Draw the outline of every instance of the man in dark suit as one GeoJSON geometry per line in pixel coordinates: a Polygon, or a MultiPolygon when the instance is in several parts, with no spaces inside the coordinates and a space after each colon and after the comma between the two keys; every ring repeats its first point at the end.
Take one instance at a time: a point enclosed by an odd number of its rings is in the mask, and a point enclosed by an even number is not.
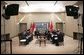
{"type": "Polygon", "coordinates": [[[59,29],[56,31],[58,35],[59,42],[63,42],[64,40],[64,33],[60,31],[62,30],[59,29]]]}
{"type": "Polygon", "coordinates": [[[51,31],[46,30],[45,32],[45,36],[46,36],[49,41],[51,36],[50,32],[51,31]]]}
{"type": "Polygon", "coordinates": [[[37,31],[36,29],[35,34],[37,37],[37,39],[40,34],[38,30],[37,31]]]}
{"type": "Polygon", "coordinates": [[[26,30],[22,32],[22,37],[25,38],[26,38],[27,35],[27,31],[26,30]]]}
{"type": "Polygon", "coordinates": [[[26,39],[27,41],[26,36],[26,30],[18,34],[19,38],[19,42],[21,43],[24,42],[25,46],[27,44],[26,39]]]}
{"type": "Polygon", "coordinates": [[[57,46],[59,46],[59,42],[58,35],[55,29],[52,33],[52,43],[56,45],[57,46]]]}
{"type": "Polygon", "coordinates": [[[27,37],[26,35],[27,43],[28,45],[29,43],[33,38],[32,34],[30,33],[30,29],[28,29],[27,32],[27,37]]]}

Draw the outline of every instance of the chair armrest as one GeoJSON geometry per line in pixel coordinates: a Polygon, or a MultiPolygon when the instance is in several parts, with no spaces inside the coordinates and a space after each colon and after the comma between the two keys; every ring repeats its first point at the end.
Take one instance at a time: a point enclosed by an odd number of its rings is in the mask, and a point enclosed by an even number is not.
{"type": "Polygon", "coordinates": [[[24,42],[26,41],[26,39],[22,39],[19,41],[24,42]]]}

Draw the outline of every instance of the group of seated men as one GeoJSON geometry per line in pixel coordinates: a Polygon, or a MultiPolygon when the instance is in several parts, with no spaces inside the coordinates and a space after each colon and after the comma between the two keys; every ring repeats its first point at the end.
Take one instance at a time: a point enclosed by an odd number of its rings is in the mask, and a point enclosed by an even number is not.
{"type": "Polygon", "coordinates": [[[64,33],[60,31],[62,30],[58,29],[57,31],[55,30],[50,34],[52,34],[51,37],[53,45],[54,43],[58,46],[59,46],[59,42],[64,42],[64,33]]]}
{"type": "MultiPolygon", "coordinates": [[[[57,45],[58,46],[59,46],[59,42],[63,42],[64,40],[64,33],[60,31],[62,30],[58,29],[59,30],[54,30],[51,32],[48,30],[46,30],[44,34],[48,41],[49,39],[52,43],[57,45]]],[[[36,33],[35,34],[37,37],[37,39],[39,35],[40,37],[40,34],[38,30],[34,32],[36,33]]]]}
{"type": "Polygon", "coordinates": [[[33,39],[33,35],[30,33],[30,29],[24,31],[20,33],[19,34],[19,39],[21,40],[25,39],[26,40],[25,44],[29,44],[29,42],[33,39]]]}

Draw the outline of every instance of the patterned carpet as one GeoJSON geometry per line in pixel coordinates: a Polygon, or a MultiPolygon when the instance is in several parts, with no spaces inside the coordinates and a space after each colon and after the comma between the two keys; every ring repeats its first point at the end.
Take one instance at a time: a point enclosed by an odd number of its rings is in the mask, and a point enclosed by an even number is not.
{"type": "MultiPolygon", "coordinates": [[[[45,42],[47,43],[45,47],[42,43],[42,46],[39,46],[38,40],[34,37],[36,36],[34,36],[32,41],[27,45],[23,45],[19,46],[19,41],[18,37],[16,37],[12,39],[13,43],[12,45],[13,49],[12,47],[13,51],[12,49],[13,54],[79,54],[75,52],[77,50],[78,44],[78,40],[73,40],[73,38],[66,36],[64,38],[64,47],[63,45],[57,46],[56,46],[49,41],[47,41],[45,42]]],[[[9,48],[10,50],[9,45],[9,43],[7,43],[8,47],[7,45],[7,53],[10,53],[9,48]]]]}

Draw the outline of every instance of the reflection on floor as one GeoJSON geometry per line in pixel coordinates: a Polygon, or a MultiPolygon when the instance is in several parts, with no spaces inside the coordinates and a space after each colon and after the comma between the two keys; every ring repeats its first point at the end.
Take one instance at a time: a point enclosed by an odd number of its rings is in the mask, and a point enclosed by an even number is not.
{"type": "MultiPolygon", "coordinates": [[[[23,46],[19,46],[19,41],[18,37],[15,37],[13,40],[13,46],[12,44],[13,48],[12,47],[13,51],[12,49],[13,54],[75,54],[74,50],[76,49],[78,45],[78,41],[77,40],[73,40],[73,38],[66,36],[65,35],[64,42],[64,46],[55,46],[55,45],[50,43],[49,41],[46,45],[47,46],[42,45],[41,48],[37,42],[36,44],[37,39],[34,37],[33,41],[30,42],[29,45],[23,46]]],[[[9,49],[9,46],[6,48],[9,49]]],[[[7,42],[7,44],[8,44],[8,43],[7,42]]],[[[9,50],[8,51],[9,53],[9,50]]]]}

